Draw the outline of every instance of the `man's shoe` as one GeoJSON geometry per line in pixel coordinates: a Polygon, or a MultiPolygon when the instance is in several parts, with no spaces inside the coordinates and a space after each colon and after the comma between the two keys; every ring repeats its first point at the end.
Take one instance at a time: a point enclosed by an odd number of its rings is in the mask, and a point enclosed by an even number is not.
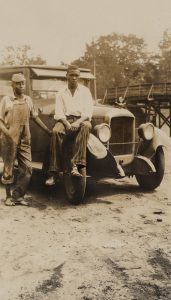
{"type": "Polygon", "coordinates": [[[14,181],[14,176],[6,176],[8,177],[2,176],[1,178],[1,182],[4,184],[12,184],[14,181]]]}
{"type": "Polygon", "coordinates": [[[82,177],[82,173],[81,175],[80,172],[78,170],[77,165],[73,165],[72,169],[71,170],[71,175],[75,177],[82,177]]]}
{"type": "Polygon", "coordinates": [[[27,201],[25,201],[27,200],[23,198],[25,197],[19,197],[18,199],[14,200],[15,205],[21,205],[28,206],[29,205],[27,201]]]}
{"type": "Polygon", "coordinates": [[[55,180],[54,176],[49,177],[45,182],[45,185],[50,186],[56,185],[55,184],[55,180]]]}
{"type": "Polygon", "coordinates": [[[15,203],[12,197],[7,197],[5,200],[5,205],[8,206],[15,206],[15,203]]]}
{"type": "Polygon", "coordinates": [[[121,178],[125,177],[125,173],[121,166],[118,164],[117,165],[117,174],[118,178],[121,178]]]}

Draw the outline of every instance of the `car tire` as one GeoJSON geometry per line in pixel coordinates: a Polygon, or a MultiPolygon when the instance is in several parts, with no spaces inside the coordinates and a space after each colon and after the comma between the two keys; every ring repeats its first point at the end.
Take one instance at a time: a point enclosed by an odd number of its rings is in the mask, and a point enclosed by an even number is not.
{"type": "Polygon", "coordinates": [[[82,203],[84,198],[86,187],[86,167],[82,167],[79,171],[81,173],[82,177],[75,177],[73,176],[69,173],[65,173],[64,176],[64,182],[66,195],[70,204],[74,205],[78,205],[82,203]]]}
{"type": "Polygon", "coordinates": [[[145,189],[149,190],[153,190],[159,186],[163,178],[165,169],[165,159],[164,152],[162,147],[158,147],[157,150],[153,160],[151,161],[153,162],[156,169],[156,172],[149,175],[136,175],[136,179],[140,186],[145,189]]]}

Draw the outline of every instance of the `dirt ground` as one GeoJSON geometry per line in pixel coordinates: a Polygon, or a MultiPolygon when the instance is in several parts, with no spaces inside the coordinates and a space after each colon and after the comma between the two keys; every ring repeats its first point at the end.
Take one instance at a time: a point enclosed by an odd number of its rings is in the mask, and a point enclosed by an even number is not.
{"type": "Polygon", "coordinates": [[[32,196],[29,207],[22,206],[6,207],[3,201],[5,194],[4,187],[0,186],[1,199],[0,208],[0,300],[28,299],[45,300],[92,300],[96,299],[127,300],[171,300],[171,198],[170,194],[171,188],[171,152],[166,152],[166,159],[167,163],[165,176],[161,186],[152,193],[148,193],[140,189],[135,179],[110,180],[102,181],[97,183],[90,181],[88,185],[85,204],[77,207],[69,205],[64,196],[64,190],[61,184],[55,188],[46,188],[41,185],[39,176],[34,176],[29,192],[32,196]]]}

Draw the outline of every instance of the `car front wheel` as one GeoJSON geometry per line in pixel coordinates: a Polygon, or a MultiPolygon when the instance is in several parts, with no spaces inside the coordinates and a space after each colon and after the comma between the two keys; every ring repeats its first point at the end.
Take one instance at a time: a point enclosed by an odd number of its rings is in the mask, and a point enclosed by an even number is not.
{"type": "Polygon", "coordinates": [[[65,173],[64,176],[64,182],[66,194],[68,199],[71,204],[76,205],[80,204],[83,202],[86,186],[86,167],[82,167],[79,171],[81,173],[82,177],[75,177],[73,176],[69,173],[65,173]]]}
{"type": "Polygon", "coordinates": [[[136,179],[140,186],[145,189],[149,190],[153,190],[159,186],[163,178],[165,169],[165,161],[164,152],[161,146],[157,150],[153,160],[151,161],[153,162],[156,169],[156,172],[149,175],[136,175],[136,179]]]}

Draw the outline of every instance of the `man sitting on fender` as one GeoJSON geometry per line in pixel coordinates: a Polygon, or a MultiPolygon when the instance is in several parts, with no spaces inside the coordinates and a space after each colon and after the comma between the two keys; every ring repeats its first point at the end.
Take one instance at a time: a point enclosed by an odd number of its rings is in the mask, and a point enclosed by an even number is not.
{"type": "Polygon", "coordinates": [[[92,96],[88,88],[78,83],[80,72],[79,68],[72,65],[68,67],[67,74],[67,79],[68,83],[66,87],[58,93],[57,92],[56,98],[55,115],[54,117],[57,122],[53,129],[50,145],[50,158],[48,174],[49,176],[46,181],[46,185],[51,185],[55,184],[55,175],[59,174],[62,169],[62,165],[63,159],[62,154],[63,148],[62,148],[64,140],[67,141],[71,141],[72,146],[71,169],[71,175],[76,176],[81,176],[79,171],[79,167],[86,166],[86,149],[90,131],[91,129],[91,121],[93,110],[93,103],[92,96]]]}

